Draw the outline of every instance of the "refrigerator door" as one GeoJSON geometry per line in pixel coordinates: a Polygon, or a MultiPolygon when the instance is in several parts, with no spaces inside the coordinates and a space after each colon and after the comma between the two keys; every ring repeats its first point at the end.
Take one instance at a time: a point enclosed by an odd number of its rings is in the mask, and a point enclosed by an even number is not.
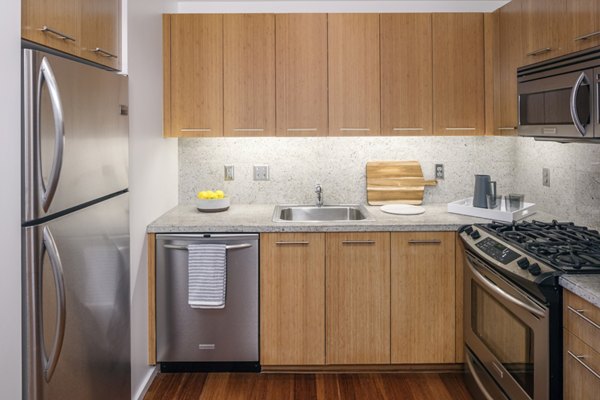
{"type": "Polygon", "coordinates": [[[25,203],[23,211],[23,222],[30,222],[128,188],[128,120],[127,77],[64,58],[31,49],[23,49],[23,149],[24,153],[23,196],[25,203]]]}
{"type": "Polygon", "coordinates": [[[87,399],[130,399],[130,343],[128,194],[122,194],[44,224],[23,228],[25,248],[24,295],[26,344],[25,355],[26,398],[30,400],[87,399]]]}

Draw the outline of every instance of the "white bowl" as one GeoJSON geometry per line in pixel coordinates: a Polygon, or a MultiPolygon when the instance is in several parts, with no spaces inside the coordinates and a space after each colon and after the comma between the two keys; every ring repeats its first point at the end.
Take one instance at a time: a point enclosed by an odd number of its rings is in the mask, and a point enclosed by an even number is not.
{"type": "Polygon", "coordinates": [[[230,198],[226,197],[221,199],[196,199],[196,205],[199,211],[204,212],[217,212],[226,211],[230,206],[230,198]]]}

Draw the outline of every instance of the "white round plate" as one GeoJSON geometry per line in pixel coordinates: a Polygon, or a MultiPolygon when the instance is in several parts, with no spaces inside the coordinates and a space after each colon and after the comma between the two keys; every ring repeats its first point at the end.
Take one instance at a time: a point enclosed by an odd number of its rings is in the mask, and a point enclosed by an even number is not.
{"type": "Polygon", "coordinates": [[[416,215],[421,214],[425,212],[425,208],[421,206],[417,206],[405,204],[389,204],[381,206],[381,211],[392,214],[403,215],[416,215]]]}

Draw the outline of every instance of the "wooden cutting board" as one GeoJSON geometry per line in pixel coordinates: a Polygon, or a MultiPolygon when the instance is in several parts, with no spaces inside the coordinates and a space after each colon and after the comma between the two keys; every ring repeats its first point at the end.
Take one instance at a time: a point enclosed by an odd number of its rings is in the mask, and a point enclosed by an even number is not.
{"type": "Polygon", "coordinates": [[[433,186],[437,185],[437,180],[425,180],[423,176],[421,165],[418,161],[375,161],[373,162],[367,162],[366,171],[367,199],[369,205],[379,205],[395,203],[400,203],[418,205],[422,204],[423,200],[425,186],[433,186]]]}

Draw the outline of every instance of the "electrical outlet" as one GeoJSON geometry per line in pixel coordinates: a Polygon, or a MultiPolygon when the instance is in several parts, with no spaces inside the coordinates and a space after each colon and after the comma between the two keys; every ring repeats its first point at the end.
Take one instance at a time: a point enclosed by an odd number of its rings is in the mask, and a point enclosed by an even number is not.
{"type": "Polygon", "coordinates": [[[543,168],[543,186],[550,187],[550,173],[549,168],[543,168]]]}
{"type": "Polygon", "coordinates": [[[254,165],[253,169],[254,173],[254,180],[257,181],[268,181],[270,180],[269,167],[268,165],[254,165]]]}
{"type": "Polygon", "coordinates": [[[233,181],[234,179],[234,165],[224,165],[224,181],[233,181]]]}
{"type": "Polygon", "coordinates": [[[444,178],[444,165],[442,164],[435,164],[435,178],[438,179],[443,180],[444,178]]]}

